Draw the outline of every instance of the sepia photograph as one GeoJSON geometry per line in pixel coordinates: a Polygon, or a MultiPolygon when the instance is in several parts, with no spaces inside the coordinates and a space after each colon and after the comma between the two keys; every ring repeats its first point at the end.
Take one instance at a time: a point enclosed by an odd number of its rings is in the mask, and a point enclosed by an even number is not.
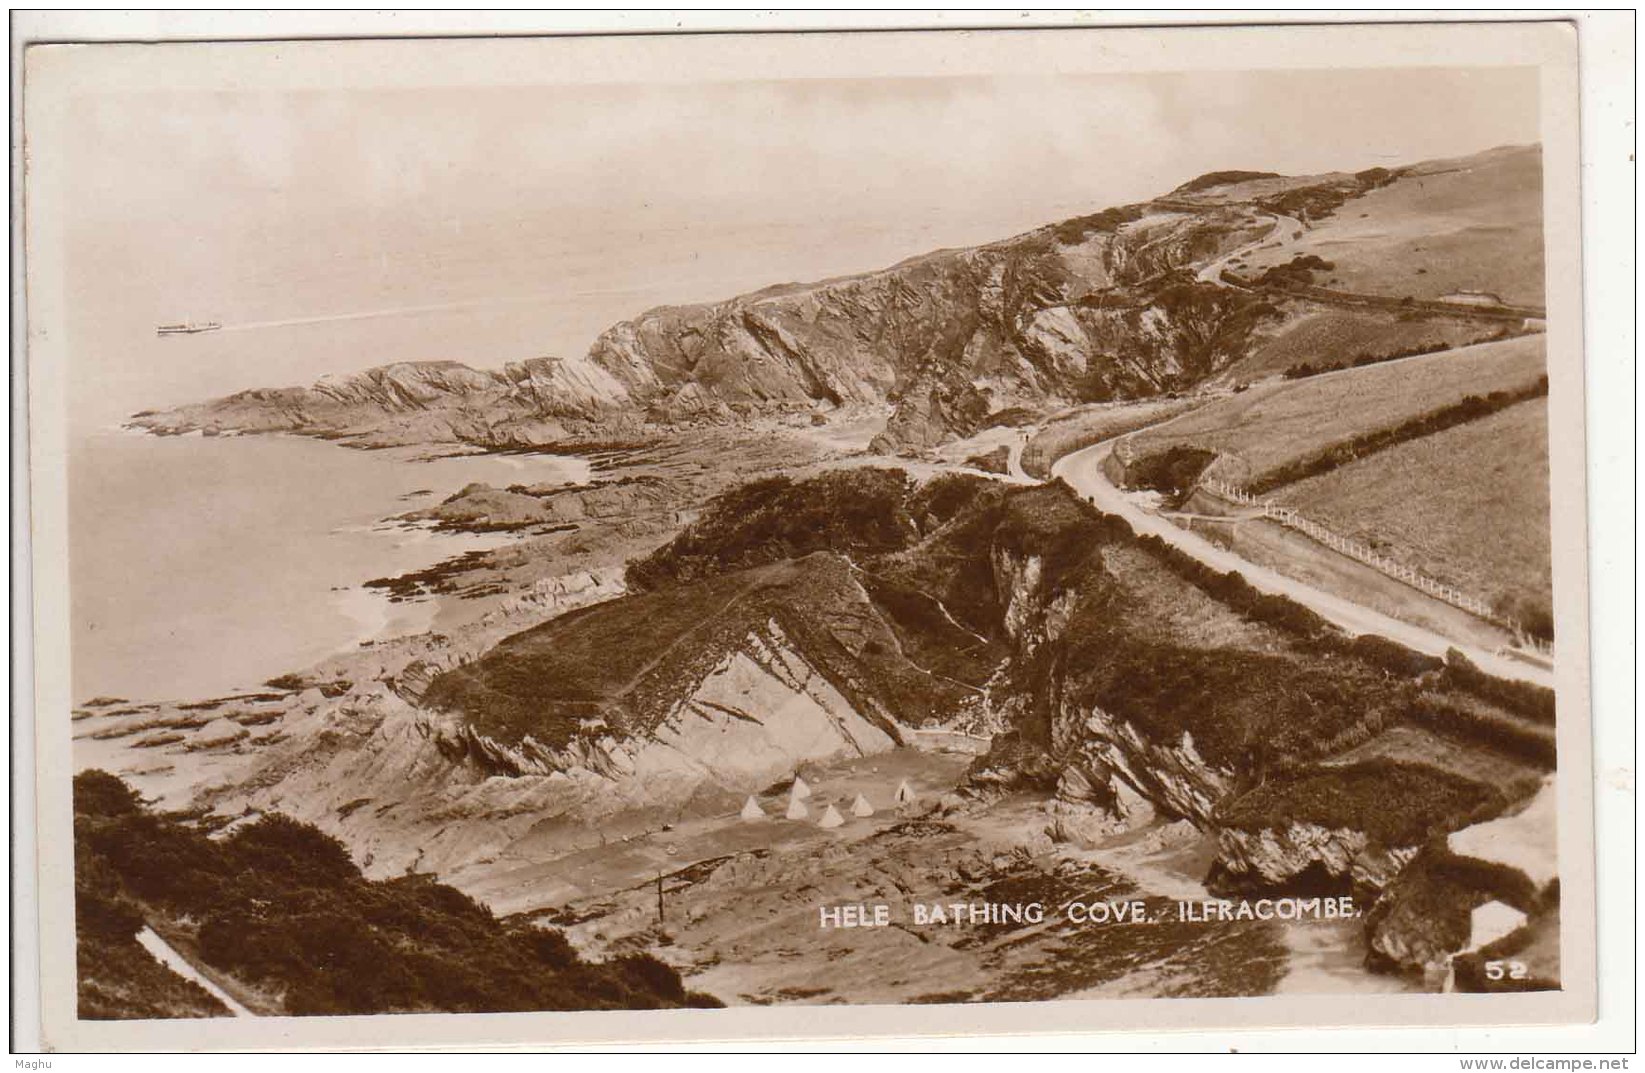
{"type": "Polygon", "coordinates": [[[613,1036],[666,1023],[674,1036],[761,1036],[787,1008],[874,1008],[872,1027],[960,1026],[999,1012],[1056,1024],[1541,1023],[1592,1019],[1595,970],[1575,38],[1556,24],[43,44],[26,49],[23,108],[43,1018],[63,1047],[154,1038],[183,1049],[342,1039],[376,1015],[426,1015],[388,1039],[613,1036]],[[532,1014],[487,1031],[458,1014],[532,1014]]]}

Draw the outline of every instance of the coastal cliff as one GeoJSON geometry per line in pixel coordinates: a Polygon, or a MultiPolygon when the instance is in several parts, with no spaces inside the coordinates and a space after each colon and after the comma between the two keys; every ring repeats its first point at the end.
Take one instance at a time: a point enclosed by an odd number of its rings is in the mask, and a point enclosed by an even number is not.
{"type": "Polygon", "coordinates": [[[923,448],[972,433],[1003,409],[1153,395],[1197,383],[1242,357],[1245,338],[1276,310],[1258,296],[1195,278],[1192,269],[1265,236],[1276,224],[1251,204],[1212,204],[1162,209],[1144,203],[1077,218],[985,246],[932,253],[877,271],[805,285],[781,285],[716,303],[655,309],[605,330],[582,358],[542,357],[482,371],[452,361],[400,363],[322,380],[307,388],[262,389],[132,417],[130,425],[158,434],[292,432],[367,447],[446,442],[505,449],[628,436],[774,414],[870,410],[890,415],[878,446],[888,451],[923,448]]]}

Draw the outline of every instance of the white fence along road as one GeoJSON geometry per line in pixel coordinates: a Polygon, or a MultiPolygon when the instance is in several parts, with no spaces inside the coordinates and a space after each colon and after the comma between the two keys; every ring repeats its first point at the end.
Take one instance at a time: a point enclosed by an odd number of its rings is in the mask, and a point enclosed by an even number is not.
{"type": "Polygon", "coordinates": [[[1140,507],[1108,480],[1101,467],[1114,446],[1112,439],[1069,454],[1056,462],[1051,470],[1102,511],[1123,517],[1138,534],[1155,536],[1212,568],[1226,572],[1238,571],[1258,591],[1291,598],[1353,635],[1376,634],[1428,654],[1441,657],[1455,647],[1488,674],[1552,688],[1553,672],[1451,638],[1378,612],[1251,562],[1140,507]]]}

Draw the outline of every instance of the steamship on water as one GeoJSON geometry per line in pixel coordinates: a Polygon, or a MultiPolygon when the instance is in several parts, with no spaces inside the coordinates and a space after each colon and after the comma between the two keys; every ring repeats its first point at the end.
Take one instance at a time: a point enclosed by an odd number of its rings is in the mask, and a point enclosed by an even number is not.
{"type": "Polygon", "coordinates": [[[222,326],[220,322],[211,321],[209,322],[189,322],[157,325],[156,333],[161,336],[180,334],[193,334],[220,330],[222,326]]]}

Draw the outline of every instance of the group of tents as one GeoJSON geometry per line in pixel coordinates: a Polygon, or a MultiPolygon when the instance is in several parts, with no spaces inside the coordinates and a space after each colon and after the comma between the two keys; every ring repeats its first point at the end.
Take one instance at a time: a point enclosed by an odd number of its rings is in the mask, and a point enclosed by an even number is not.
{"type": "MultiPolygon", "coordinates": [[[[810,818],[810,807],[807,803],[813,792],[803,778],[796,774],[791,786],[785,816],[789,820],[803,821],[810,818]]],[[[820,828],[835,828],[844,825],[846,820],[834,803],[828,803],[817,823],[820,828]]],[[[749,795],[740,814],[743,821],[755,821],[765,819],[767,815],[754,795],[749,795]]],[[[876,810],[862,793],[858,793],[849,806],[849,812],[858,819],[874,815],[876,810]]],[[[899,784],[894,795],[894,806],[899,808],[914,802],[917,796],[905,778],[899,784]]]]}

